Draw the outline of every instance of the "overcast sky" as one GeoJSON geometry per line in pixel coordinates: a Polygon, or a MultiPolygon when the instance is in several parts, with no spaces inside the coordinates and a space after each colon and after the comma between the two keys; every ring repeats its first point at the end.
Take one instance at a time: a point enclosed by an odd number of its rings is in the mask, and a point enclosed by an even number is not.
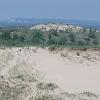
{"type": "Polygon", "coordinates": [[[92,20],[100,20],[100,0],[0,0],[0,19],[11,18],[50,18],[71,19],[75,19],[92,20]]]}

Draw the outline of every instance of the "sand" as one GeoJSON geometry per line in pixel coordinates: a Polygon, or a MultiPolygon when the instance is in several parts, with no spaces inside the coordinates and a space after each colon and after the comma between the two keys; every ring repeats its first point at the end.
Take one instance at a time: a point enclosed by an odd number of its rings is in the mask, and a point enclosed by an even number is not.
{"type": "Polygon", "coordinates": [[[27,48],[6,48],[5,50],[1,49],[0,50],[0,64],[2,64],[4,66],[8,65],[7,66],[7,67],[2,68],[0,74],[5,74],[6,76],[8,75],[7,72],[17,64],[20,64],[24,62],[27,63],[27,66],[31,66],[36,69],[40,71],[43,74],[45,81],[50,82],[52,82],[56,84],[62,89],[69,92],[74,93],[79,93],[89,91],[95,93],[100,94],[100,55],[100,51],[98,50],[94,50],[90,49],[86,51],[77,50],[65,49],[63,50],[49,51],[48,48],[44,48],[30,47],[29,49],[27,48]]]}

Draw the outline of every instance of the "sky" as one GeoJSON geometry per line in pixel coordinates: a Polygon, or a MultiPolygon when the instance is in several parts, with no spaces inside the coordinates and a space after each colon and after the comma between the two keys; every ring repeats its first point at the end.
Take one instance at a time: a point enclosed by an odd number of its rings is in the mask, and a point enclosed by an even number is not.
{"type": "Polygon", "coordinates": [[[0,19],[15,18],[45,18],[64,19],[72,19],[89,20],[100,20],[100,0],[0,0],[0,19]]]}

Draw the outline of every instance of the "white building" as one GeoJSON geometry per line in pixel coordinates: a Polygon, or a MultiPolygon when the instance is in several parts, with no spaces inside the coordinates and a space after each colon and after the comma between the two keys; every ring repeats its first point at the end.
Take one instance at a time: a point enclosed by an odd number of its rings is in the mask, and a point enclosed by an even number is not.
{"type": "Polygon", "coordinates": [[[71,30],[73,32],[77,32],[82,30],[84,28],[77,26],[72,25],[60,24],[46,24],[48,25],[42,24],[41,24],[31,27],[31,31],[33,29],[39,29],[43,31],[48,31],[53,29],[58,31],[62,31],[71,30]]]}

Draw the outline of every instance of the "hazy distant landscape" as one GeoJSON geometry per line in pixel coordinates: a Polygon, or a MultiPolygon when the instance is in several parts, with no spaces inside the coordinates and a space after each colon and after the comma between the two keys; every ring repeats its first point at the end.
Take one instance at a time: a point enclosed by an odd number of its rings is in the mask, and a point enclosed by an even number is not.
{"type": "Polygon", "coordinates": [[[26,25],[27,27],[30,26],[40,24],[56,23],[60,23],[69,24],[76,25],[86,28],[91,28],[89,27],[94,28],[100,29],[100,21],[97,21],[93,20],[95,21],[91,20],[75,20],[71,19],[73,20],[69,19],[40,19],[32,18],[34,19],[30,18],[29,19],[27,18],[8,18],[10,19],[0,20],[0,27],[3,27],[16,26],[16,27],[23,26],[25,27],[26,25]]]}

